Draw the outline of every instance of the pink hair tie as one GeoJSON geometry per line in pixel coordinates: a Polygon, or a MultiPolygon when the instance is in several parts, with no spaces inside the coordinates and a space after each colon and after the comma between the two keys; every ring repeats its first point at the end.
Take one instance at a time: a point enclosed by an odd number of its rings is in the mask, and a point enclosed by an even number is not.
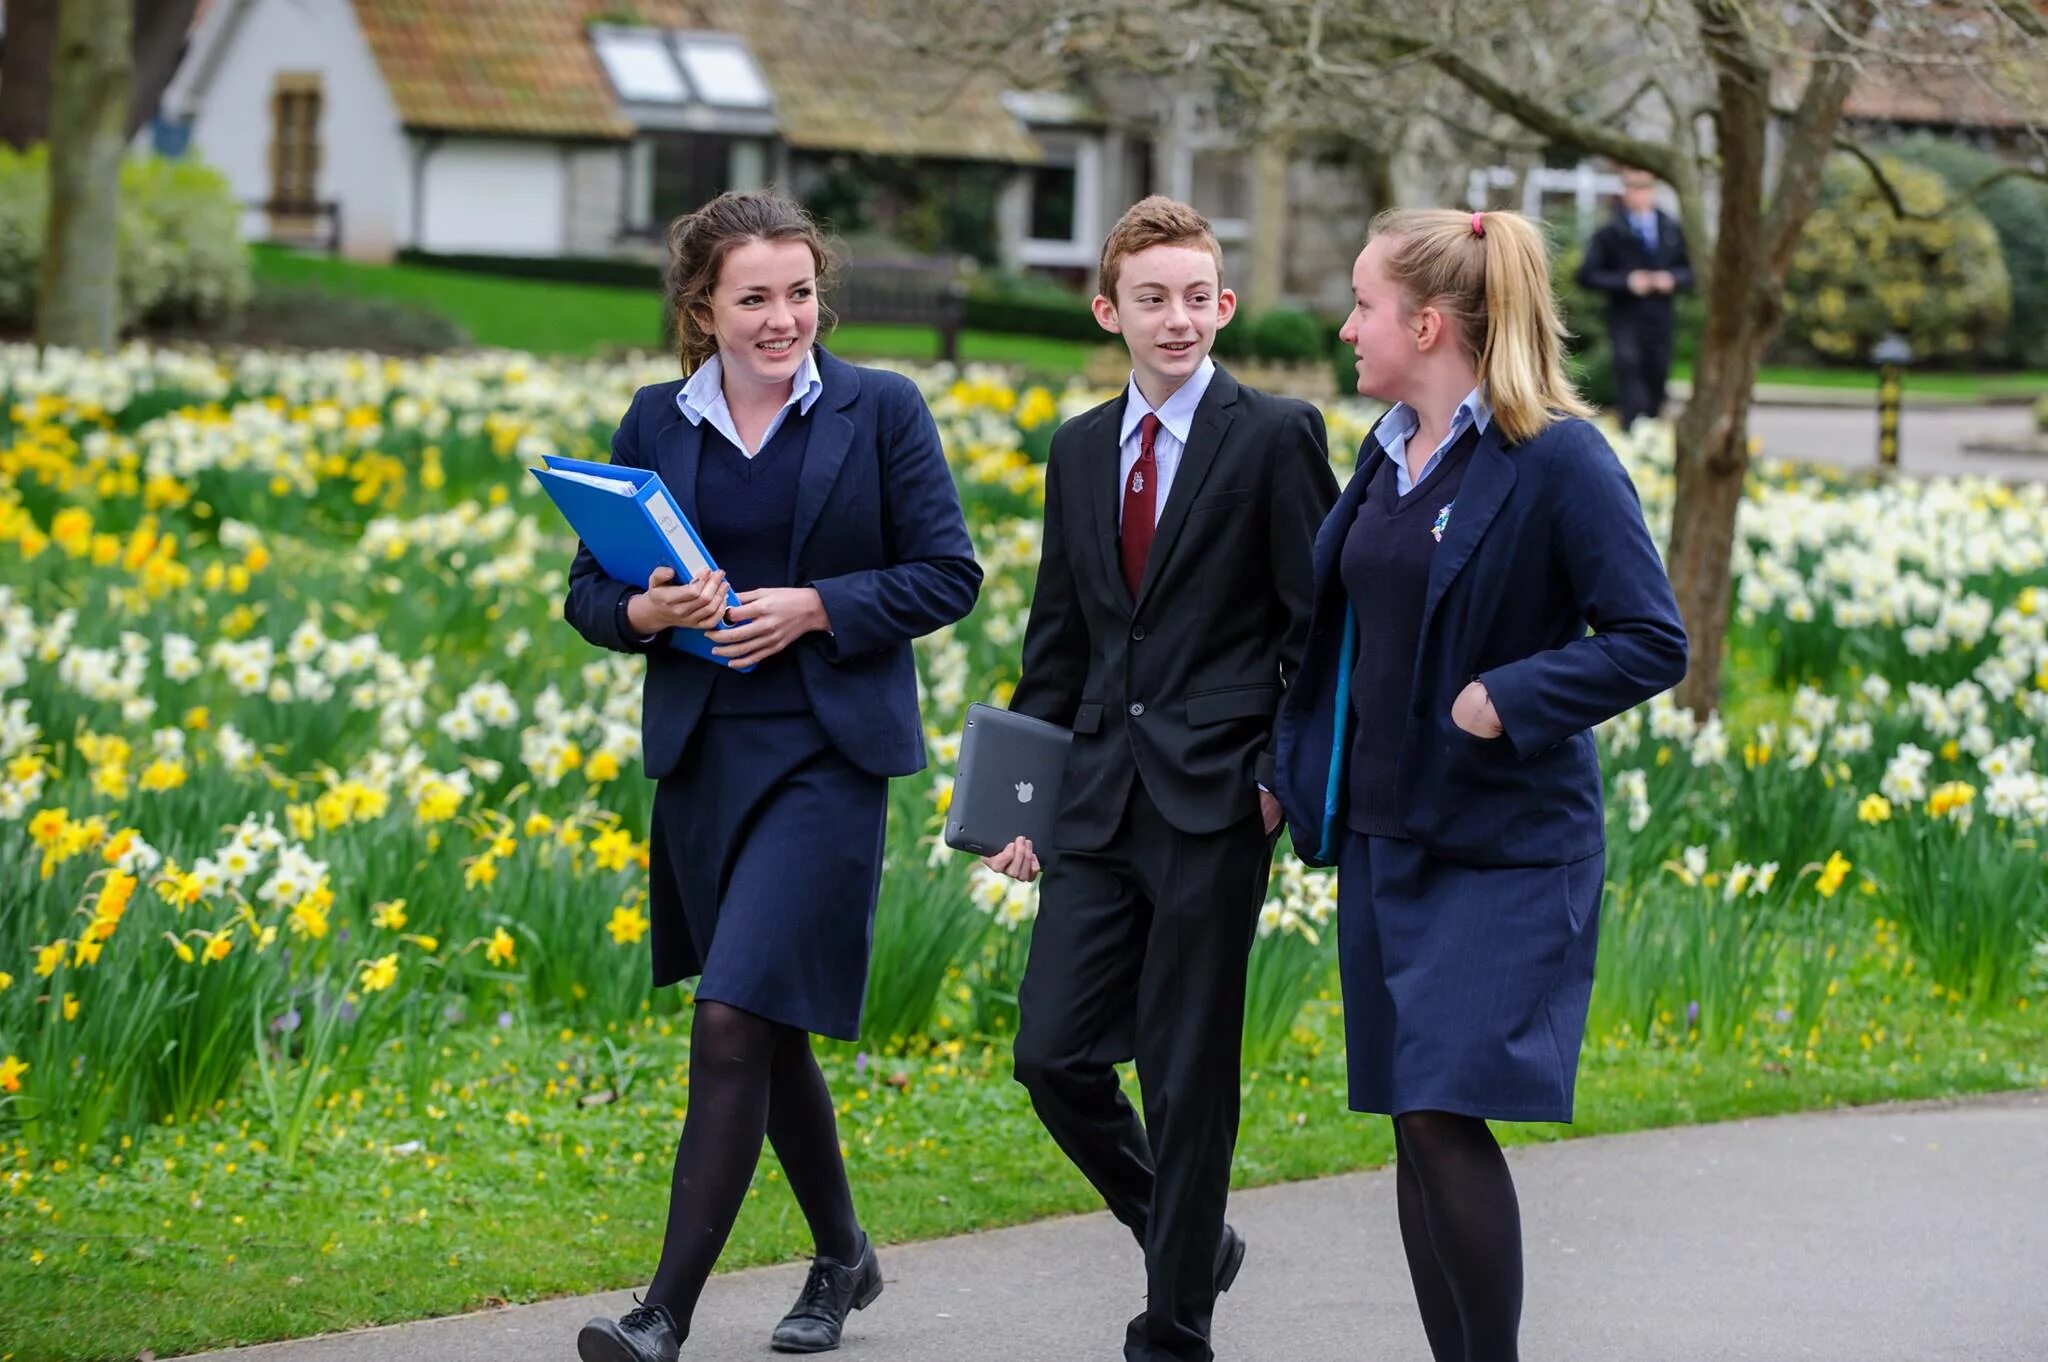
{"type": "Polygon", "coordinates": [[[1483,238],[1484,234],[1483,213],[1479,211],[1475,211],[1472,216],[1471,223],[1471,228],[1474,235],[1483,238]]]}

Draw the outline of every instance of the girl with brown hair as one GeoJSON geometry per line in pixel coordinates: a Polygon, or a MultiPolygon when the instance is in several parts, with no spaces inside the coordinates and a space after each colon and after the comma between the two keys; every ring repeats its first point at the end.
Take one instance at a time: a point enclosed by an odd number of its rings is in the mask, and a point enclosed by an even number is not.
{"type": "Polygon", "coordinates": [[[898,374],[848,365],[817,344],[831,257],[816,225],[786,197],[729,192],[671,226],[667,293],[686,377],[639,390],[613,439],[612,461],[657,471],[721,569],[681,583],[664,567],[643,583],[614,581],[581,545],[571,571],[565,615],[591,644],[647,656],[642,719],[643,765],[657,785],[650,836],[653,976],[658,987],[699,975],[691,1025],[689,1104],[680,1137],[662,1255],[644,1299],[621,1319],[593,1319],[578,1335],[583,1362],[672,1362],[751,1182],[764,1138],[772,1144],[816,1241],[816,1258],[797,1304],[770,1338],[778,1352],[836,1349],[845,1318],[883,1289],[875,1253],[855,1214],[829,1092],[809,1045],[811,1033],[857,1039],[883,855],[888,781],[926,764],[911,641],[967,615],[982,579],[934,422],[916,386],[898,374]],[[716,662],[669,645],[679,630],[712,632],[716,662]]]}

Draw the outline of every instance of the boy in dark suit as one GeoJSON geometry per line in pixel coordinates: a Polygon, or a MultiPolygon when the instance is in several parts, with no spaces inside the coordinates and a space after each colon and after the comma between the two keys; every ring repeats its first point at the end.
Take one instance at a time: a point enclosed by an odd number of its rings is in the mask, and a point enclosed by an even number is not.
{"type": "Polygon", "coordinates": [[[1654,206],[1656,179],[1650,172],[1632,167],[1623,170],[1623,198],[1612,219],[1593,235],[1577,276],[1579,286],[1605,294],[1618,419],[1626,431],[1638,417],[1657,417],[1662,411],[1673,352],[1674,294],[1693,289],[1693,275],[1680,223],[1654,206]]]}
{"type": "MultiPolygon", "coordinates": [[[[1309,404],[1244,388],[1208,356],[1216,333],[1235,311],[1210,225],[1188,206],[1153,196],[1126,212],[1103,246],[1095,318],[1128,345],[1133,373],[1125,393],[1059,428],[1047,464],[1043,550],[1012,708],[1075,731],[1021,997],[1015,1068],[1045,1126],[1145,1249],[1148,1305],[1126,1330],[1128,1362],[1208,1362],[1213,1300],[1235,1278],[1245,1243],[1223,1220],[1239,1113],[1239,1066],[1247,961],[1281,819],[1272,776],[1276,711],[1307,640],[1313,538],[1336,497],[1321,414],[1309,404]],[[1144,1096],[1143,1125],[1121,1093],[1114,1063],[1135,1058],[1144,1096]]],[[[1039,851],[1022,838],[988,861],[990,868],[1028,881],[1039,872],[1039,851]]]]}

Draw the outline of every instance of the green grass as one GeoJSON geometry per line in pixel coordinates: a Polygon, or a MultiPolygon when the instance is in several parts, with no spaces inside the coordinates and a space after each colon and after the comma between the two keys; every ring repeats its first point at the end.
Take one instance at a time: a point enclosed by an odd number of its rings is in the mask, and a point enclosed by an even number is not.
{"type": "MultiPolygon", "coordinates": [[[[1904,390],[1977,397],[2048,396],[2048,371],[1989,373],[1908,370],[1903,381],[1904,390]]],[[[1845,390],[1862,389],[1875,393],[1877,378],[1874,368],[1834,368],[1803,366],[1766,366],[1759,374],[1758,384],[1845,390]]],[[[1673,366],[1673,378],[1690,381],[1691,365],[1680,362],[1673,366]]]]}
{"type": "MultiPolygon", "coordinates": [[[[457,322],[477,344],[525,350],[536,354],[583,356],[626,348],[657,348],[660,343],[660,302],[652,290],[514,279],[408,265],[379,266],[274,247],[255,248],[255,274],[260,283],[387,299],[433,308],[457,322]]],[[[1019,366],[1036,375],[1063,376],[1080,372],[1093,346],[1083,342],[969,331],[961,339],[962,360],[1019,366]]],[[[938,355],[936,332],[930,327],[851,323],[838,328],[828,342],[834,351],[850,358],[933,359],[938,355]]],[[[1974,396],[2048,395],[2048,372],[1984,374],[1927,371],[1907,374],[1907,389],[1974,396]]],[[[1775,366],[1761,372],[1761,384],[1850,389],[1875,388],[1874,370],[1775,366]]],[[[1674,377],[1688,379],[1690,365],[1675,365],[1674,377]]]]}
{"type": "MultiPolygon", "coordinates": [[[[552,355],[586,356],[626,348],[659,348],[661,300],[654,290],[514,279],[408,265],[380,266],[273,247],[257,247],[254,256],[258,283],[354,296],[372,296],[430,308],[456,321],[476,343],[552,355]]],[[[1080,371],[1091,347],[1077,342],[969,331],[961,339],[962,360],[1021,366],[1036,373],[1062,375],[1080,371]]],[[[936,330],[906,325],[843,325],[826,342],[835,352],[852,358],[935,359],[939,353],[936,330]]]]}
{"type": "MultiPolygon", "coordinates": [[[[61,1170],[0,1161],[0,1359],[130,1359],[146,1348],[166,1355],[643,1283],[657,1254],[678,1115],[687,1098],[685,1043],[665,1017],[626,1037],[470,1026],[442,1038],[441,1080],[426,1111],[410,1111],[392,1063],[348,1086],[298,1167],[286,1170],[263,1147],[259,1114],[234,1104],[192,1130],[153,1129],[131,1148],[86,1151],[61,1170]],[[623,1045],[635,1072],[622,1100],[586,1107],[583,1100],[619,1081],[605,1041],[623,1045]]],[[[1828,1015],[1822,1041],[1808,1054],[1765,1018],[1747,1048],[1717,1056],[1678,1046],[1589,1044],[1582,1063],[1576,1126],[1501,1126],[1504,1139],[1527,1142],[1849,1104],[2048,1085],[2048,1006],[1976,1018],[1936,1004],[1869,959],[1828,1015]]],[[[958,1054],[861,1065],[836,1045],[824,1054],[864,1223],[884,1243],[951,1234],[1097,1207],[1092,1193],[1037,1125],[1000,1042],[971,1041],[958,1054]]],[[[1377,1167],[1392,1156],[1388,1122],[1347,1112],[1337,1004],[1314,1004],[1278,1066],[1248,1075],[1235,1184],[1247,1186],[1377,1167]]],[[[762,1166],[721,1267],[778,1262],[808,1253],[806,1232],[771,1155],[762,1166]]]]}

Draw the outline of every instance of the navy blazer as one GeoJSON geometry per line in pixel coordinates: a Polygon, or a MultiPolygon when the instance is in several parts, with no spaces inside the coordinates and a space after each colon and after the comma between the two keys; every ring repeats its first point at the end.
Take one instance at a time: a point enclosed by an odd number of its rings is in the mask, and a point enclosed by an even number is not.
{"type": "MultiPolygon", "coordinates": [[[[1557,865],[1580,859],[1604,847],[1601,780],[1591,727],[1678,683],[1687,668],[1687,642],[1669,582],[1628,475],[1597,429],[1582,419],[1563,419],[1522,444],[1507,445],[1496,422],[1476,447],[1430,567],[1409,714],[1365,717],[1366,722],[1403,722],[1400,768],[1406,834],[1435,856],[1472,865],[1557,865]],[[1505,731],[1497,740],[1472,737],[1451,722],[1452,701],[1474,677],[1484,682],[1505,731]]],[[[1384,453],[1369,435],[1356,472],[1319,532],[1314,549],[1315,594],[1310,636],[1297,679],[1284,696],[1277,733],[1277,787],[1297,854],[1310,865],[1334,865],[1341,847],[1358,625],[1339,571],[1342,546],[1384,453]]]]}
{"type": "MultiPolygon", "coordinates": [[[[860,769],[879,776],[904,776],[924,769],[926,754],[911,641],[968,615],[977,599],[982,576],[932,415],[914,383],[897,373],[848,365],[819,347],[816,358],[824,389],[807,418],[812,426],[799,480],[788,581],[818,590],[832,631],[807,635],[792,644],[814,715],[840,752],[860,769]]],[[[646,585],[612,580],[580,542],[569,580],[564,616],[593,644],[650,658],[643,693],[643,765],[652,780],[670,775],[705,709],[718,664],[675,650],[665,632],[643,645],[625,624],[625,601],[646,585]]],[[[694,524],[702,432],[677,407],[681,379],[640,388],[612,440],[612,462],[656,470],[694,524]]]]}

